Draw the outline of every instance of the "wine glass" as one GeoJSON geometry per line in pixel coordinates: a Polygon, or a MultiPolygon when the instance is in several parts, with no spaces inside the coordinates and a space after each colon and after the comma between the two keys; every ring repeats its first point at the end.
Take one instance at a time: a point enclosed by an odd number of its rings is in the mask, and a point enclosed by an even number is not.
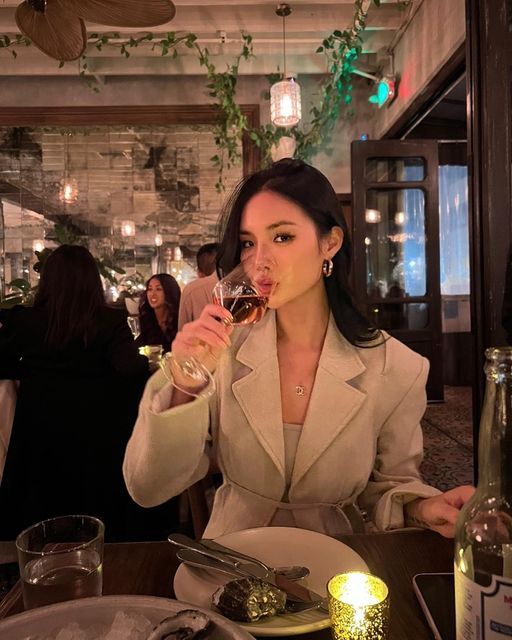
{"type": "Polygon", "coordinates": [[[139,316],[128,316],[127,319],[128,325],[132,333],[134,340],[137,339],[140,334],[140,321],[139,316]]]}
{"type": "MultiPolygon", "coordinates": [[[[264,316],[269,298],[273,291],[275,286],[270,263],[258,264],[252,259],[245,259],[216,284],[213,290],[213,301],[227,309],[231,313],[232,319],[223,318],[218,320],[227,325],[245,325],[257,323],[264,316]]],[[[182,361],[177,361],[172,352],[164,355],[161,362],[162,370],[169,381],[177,388],[194,397],[211,396],[215,391],[215,384],[211,372],[193,356],[182,361]],[[197,385],[199,390],[196,392],[178,383],[171,373],[173,368],[197,385]]]]}
{"type": "Polygon", "coordinates": [[[213,290],[213,301],[225,308],[232,314],[232,320],[225,322],[234,325],[243,325],[254,324],[263,318],[268,304],[268,300],[274,289],[275,285],[269,266],[257,265],[252,261],[245,260],[236,267],[216,284],[213,290]]]}

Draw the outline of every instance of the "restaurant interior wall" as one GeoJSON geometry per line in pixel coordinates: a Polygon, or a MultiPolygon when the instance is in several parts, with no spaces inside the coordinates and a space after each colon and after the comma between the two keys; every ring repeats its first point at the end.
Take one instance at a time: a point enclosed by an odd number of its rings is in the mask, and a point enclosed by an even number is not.
{"type": "MultiPolygon", "coordinates": [[[[157,136],[179,137],[181,148],[188,147],[188,157],[181,160],[193,166],[199,162],[198,193],[194,212],[174,208],[170,199],[168,209],[160,194],[153,194],[160,202],[153,207],[144,193],[129,190],[127,186],[133,175],[125,176],[122,188],[115,189],[116,180],[104,177],[108,183],[98,190],[102,162],[107,158],[120,170],[123,159],[112,156],[113,146],[122,148],[131,155],[133,133],[118,128],[81,135],[80,128],[70,128],[66,150],[66,129],[61,127],[43,134],[43,129],[35,129],[33,142],[42,149],[42,162],[23,152],[21,164],[19,149],[2,154],[1,172],[8,177],[10,170],[18,168],[20,182],[39,198],[39,205],[31,208],[26,199],[4,198],[5,242],[3,285],[18,277],[23,277],[35,285],[38,277],[31,267],[37,260],[33,252],[34,243],[42,241],[49,247],[53,246],[55,213],[70,215],[84,231],[88,243],[95,256],[116,257],[115,264],[130,272],[137,271],[147,278],[152,272],[175,268],[188,270],[186,281],[194,277],[193,253],[203,243],[215,239],[216,223],[224,199],[242,175],[242,166],[236,167],[226,174],[226,194],[216,194],[214,187],[218,172],[208,159],[216,153],[210,126],[205,129],[162,131],[155,122],[155,148],[159,146],[157,136]],[[68,170],[78,172],[80,195],[77,203],[59,207],[56,188],[65,171],[64,155],[68,155],[68,170]],[[120,225],[123,219],[136,221],[136,237],[121,237],[120,225]],[[186,252],[183,264],[176,265],[170,253],[176,245],[186,252]],[[164,247],[155,247],[154,237],[159,231],[164,234],[164,247]],[[89,159],[94,157],[95,144],[105,156],[90,164],[89,159]],[[41,175],[45,176],[43,186],[37,183],[41,175]],[[35,184],[29,184],[36,175],[35,184]]],[[[131,106],[208,104],[204,77],[107,77],[100,93],[93,93],[78,77],[4,77],[0,106],[11,108],[27,106],[21,95],[32,94],[31,107],[131,106]]],[[[370,88],[367,80],[358,78],[354,84],[354,117],[339,120],[328,148],[313,159],[313,164],[328,175],[338,193],[350,192],[350,141],[364,133],[370,136],[375,108],[366,101],[370,88]]],[[[241,103],[259,104],[262,124],[269,120],[268,102],[261,97],[268,84],[266,78],[243,76],[239,78],[237,95],[241,103]]],[[[302,78],[305,111],[318,90],[319,76],[302,78]]],[[[2,128],[2,136],[7,135],[7,130],[2,128]]]]}
{"type": "Polygon", "coordinates": [[[420,97],[426,86],[452,58],[457,50],[464,44],[466,32],[465,15],[465,0],[420,0],[417,11],[398,42],[394,51],[394,68],[399,77],[397,97],[386,107],[380,109],[375,119],[375,138],[380,139],[401,116],[416,98],[420,97]]]}
{"type": "MultiPolygon", "coordinates": [[[[149,76],[107,76],[97,94],[88,88],[78,76],[59,77],[53,76],[11,76],[2,78],[2,91],[0,95],[0,107],[27,106],[26,96],[31,95],[30,106],[87,106],[176,105],[207,104],[211,103],[206,90],[205,76],[149,76]]],[[[373,138],[376,107],[367,102],[372,89],[371,82],[363,78],[354,77],[353,102],[354,115],[351,119],[341,118],[334,131],[331,143],[313,159],[312,163],[325,173],[338,193],[350,192],[350,144],[353,139],[357,139],[364,133],[373,138]]],[[[270,88],[266,77],[239,75],[237,83],[237,103],[242,104],[259,104],[261,125],[270,122],[270,107],[263,95],[270,88]]],[[[321,76],[306,75],[301,77],[303,119],[301,125],[307,128],[308,117],[311,101],[318,101],[318,88],[321,76]]]]}

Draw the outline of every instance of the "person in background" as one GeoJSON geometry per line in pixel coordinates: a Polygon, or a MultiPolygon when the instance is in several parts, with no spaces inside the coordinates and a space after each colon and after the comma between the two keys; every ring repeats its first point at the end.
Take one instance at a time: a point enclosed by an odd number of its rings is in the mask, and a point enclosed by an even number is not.
{"type": "Polygon", "coordinates": [[[208,243],[201,246],[196,254],[198,279],[188,284],[183,290],[180,305],[178,323],[178,328],[180,331],[183,325],[198,318],[206,305],[212,302],[212,291],[218,280],[217,274],[215,268],[215,264],[218,247],[218,243],[208,243]]]}
{"type": "Polygon", "coordinates": [[[178,317],[181,295],[180,287],[174,277],[165,273],[152,275],[146,283],[146,287],[139,304],[140,334],[136,340],[137,346],[150,345],[162,345],[164,352],[170,351],[172,342],[176,334],[178,326],[178,317]]]}
{"type": "Polygon", "coordinates": [[[196,255],[197,271],[198,278],[203,278],[209,276],[215,272],[216,268],[216,260],[219,243],[214,242],[212,243],[206,243],[199,248],[196,255]]]}
{"type": "Polygon", "coordinates": [[[96,262],[88,250],[80,246],[62,245],[51,253],[43,268],[33,307],[16,306],[8,314],[0,331],[0,379],[20,380],[12,430],[0,490],[0,540],[12,540],[26,527],[43,519],[71,513],[84,513],[96,516],[105,522],[107,540],[128,540],[133,504],[124,486],[121,470],[124,449],[137,414],[137,407],[148,373],[147,359],[138,354],[126,321],[126,312],[107,307],[96,262]]]}
{"type": "Polygon", "coordinates": [[[334,536],[371,527],[384,530],[413,525],[431,529],[451,537],[459,510],[475,489],[461,486],[444,493],[423,483],[419,470],[423,449],[420,421],[426,406],[425,386],[429,367],[428,360],[371,326],[355,307],[349,288],[350,242],[344,217],[332,186],[321,172],[299,160],[284,159],[244,179],[227,205],[217,265],[226,274],[241,262],[256,263],[258,289],[269,298],[265,317],[253,325],[233,327],[230,311],[217,304],[206,305],[198,319],[185,325],[175,338],[167,371],[158,371],[146,385],[134,430],[126,451],[123,470],[129,492],[140,505],[153,506],[179,493],[206,475],[212,459],[217,461],[223,476],[204,537],[210,538],[252,527],[283,525],[316,530],[334,536]],[[178,363],[194,358],[214,373],[216,390],[209,398],[204,384],[180,369],[178,363]]]}

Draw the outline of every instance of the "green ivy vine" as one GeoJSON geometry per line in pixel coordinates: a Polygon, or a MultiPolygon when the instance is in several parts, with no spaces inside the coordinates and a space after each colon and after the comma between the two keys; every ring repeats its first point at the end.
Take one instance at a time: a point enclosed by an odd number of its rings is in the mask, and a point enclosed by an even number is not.
{"type": "MultiPolygon", "coordinates": [[[[240,161],[241,157],[240,151],[242,139],[245,133],[260,150],[263,163],[269,162],[272,146],[277,144],[283,136],[293,136],[297,144],[295,156],[309,162],[324,147],[329,144],[333,130],[343,110],[351,115],[352,89],[351,78],[354,64],[362,50],[361,35],[365,28],[367,15],[370,5],[380,6],[380,0],[354,0],[354,17],[350,29],[336,30],[323,41],[315,52],[326,57],[328,71],[320,87],[320,99],[318,104],[310,107],[308,127],[283,128],[268,124],[255,128],[250,127],[236,100],[236,87],[240,63],[254,56],[251,35],[242,34],[242,49],[231,64],[223,71],[218,71],[213,63],[208,48],[199,45],[196,34],[169,32],[162,38],[156,38],[154,34],[147,33],[139,37],[122,40],[119,33],[100,34],[90,33],[89,45],[100,51],[106,46],[118,48],[121,55],[129,59],[131,49],[152,43],[152,50],[160,49],[162,56],[177,57],[181,46],[197,51],[199,63],[206,70],[208,95],[212,98],[219,114],[213,133],[218,152],[211,158],[219,173],[216,187],[218,191],[224,190],[224,171],[240,161]]],[[[6,35],[0,36],[0,49],[8,48],[16,58],[15,46],[30,46],[31,40],[19,34],[12,39],[6,35]]],[[[93,90],[100,91],[88,67],[87,56],[83,56],[79,61],[79,74],[93,90]]],[[[279,74],[268,75],[270,85],[279,79],[279,74]]]]}

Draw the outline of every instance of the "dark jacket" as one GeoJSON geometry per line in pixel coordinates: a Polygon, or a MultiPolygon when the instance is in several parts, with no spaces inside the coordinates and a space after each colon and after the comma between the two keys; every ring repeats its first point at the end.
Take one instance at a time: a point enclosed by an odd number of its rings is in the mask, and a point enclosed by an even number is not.
{"type": "Polygon", "coordinates": [[[148,367],[146,358],[139,355],[126,322],[126,313],[106,307],[99,312],[95,335],[86,346],[81,340],[74,340],[63,348],[48,347],[44,342],[49,319],[44,308],[14,307],[0,330],[0,379],[20,379],[15,417],[0,492],[0,540],[11,540],[25,527],[42,519],[68,513],[84,513],[96,515],[105,522],[107,539],[126,539],[132,502],[125,489],[121,471],[124,450],[136,418],[139,400],[147,377],[148,367]]]}

